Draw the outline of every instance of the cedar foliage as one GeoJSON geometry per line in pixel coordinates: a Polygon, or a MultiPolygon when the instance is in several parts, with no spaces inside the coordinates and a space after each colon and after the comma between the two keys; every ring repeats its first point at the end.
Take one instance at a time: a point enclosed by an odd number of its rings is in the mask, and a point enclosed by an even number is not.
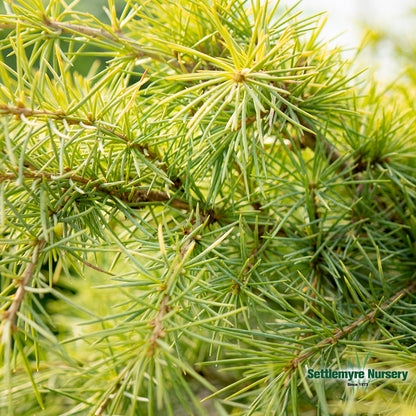
{"type": "Polygon", "coordinates": [[[0,234],[2,391],[0,409],[7,415],[249,415],[410,414],[416,406],[415,296],[416,232],[415,208],[416,192],[414,107],[393,88],[380,94],[374,83],[364,88],[340,53],[320,40],[323,16],[304,17],[297,8],[288,10],[282,4],[239,0],[158,0],[144,3],[108,1],[107,19],[98,19],[63,0],[6,0],[0,23],[2,31],[0,73],[0,234]],[[337,381],[316,382],[306,379],[306,368],[341,368],[366,361],[367,368],[410,370],[406,383],[386,380],[371,383],[368,389],[354,390],[337,381]],[[92,65],[87,76],[76,70],[91,55],[106,63],[92,65]]]}

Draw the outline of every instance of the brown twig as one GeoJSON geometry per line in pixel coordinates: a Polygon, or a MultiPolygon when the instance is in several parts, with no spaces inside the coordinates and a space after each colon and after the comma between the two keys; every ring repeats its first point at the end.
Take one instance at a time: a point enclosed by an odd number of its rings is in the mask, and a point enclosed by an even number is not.
{"type": "Polygon", "coordinates": [[[19,285],[15,294],[12,302],[10,306],[4,314],[6,320],[10,322],[13,327],[16,317],[26,293],[26,288],[29,284],[34,274],[40,255],[40,253],[45,244],[45,240],[41,240],[33,247],[30,262],[26,268],[19,282],[19,285]]]}
{"type": "Polygon", "coordinates": [[[145,156],[148,160],[156,160],[162,164],[162,160],[158,154],[149,149],[147,145],[143,145],[136,143],[132,143],[129,138],[129,137],[111,128],[105,127],[97,121],[95,121],[67,115],[61,111],[51,112],[53,111],[31,109],[23,106],[14,106],[0,105],[0,114],[22,115],[28,117],[40,118],[45,117],[49,119],[53,119],[59,121],[65,120],[69,125],[84,125],[89,127],[93,127],[107,134],[116,136],[128,144],[130,148],[136,149],[145,156]]]}
{"type": "MultiPolygon", "coordinates": [[[[172,198],[166,193],[162,191],[142,189],[137,189],[131,196],[131,192],[119,192],[114,190],[108,189],[105,182],[101,180],[93,180],[74,174],[73,175],[65,176],[64,179],[70,180],[85,185],[90,185],[101,192],[118,198],[124,202],[134,205],[140,206],[146,203],[153,203],[170,202],[170,206],[174,208],[188,210],[190,209],[189,203],[178,198],[172,198]]],[[[60,178],[58,176],[48,172],[36,172],[28,170],[22,173],[23,177],[32,179],[45,178],[49,180],[55,180],[60,178]]],[[[15,180],[19,177],[16,173],[0,173],[0,182],[8,180],[15,180]]]]}
{"type": "Polygon", "coordinates": [[[163,323],[163,319],[169,310],[168,302],[169,300],[169,295],[165,293],[162,298],[156,317],[151,321],[151,324],[154,328],[151,336],[149,342],[148,355],[153,356],[157,346],[157,341],[165,336],[165,332],[163,323]]]}
{"type": "MultiPolygon", "coordinates": [[[[166,173],[168,172],[168,168],[163,160],[158,153],[151,150],[147,144],[132,143],[128,136],[112,128],[105,127],[98,121],[67,115],[61,111],[52,111],[31,109],[26,107],[23,105],[11,106],[0,104],[0,114],[8,114],[18,116],[22,115],[26,117],[41,118],[45,117],[49,119],[53,119],[57,121],[64,121],[70,125],[82,125],[95,128],[109,135],[113,135],[124,141],[131,149],[135,149],[141,153],[148,160],[158,162],[162,171],[166,173]]],[[[171,178],[173,187],[178,190],[183,184],[182,179],[177,176],[172,178],[171,178]]]]}
{"type": "MultiPolygon", "coordinates": [[[[153,326],[153,330],[149,340],[148,355],[153,356],[156,350],[157,346],[157,341],[165,336],[165,332],[164,327],[163,320],[165,316],[170,310],[171,308],[168,304],[170,297],[168,293],[166,292],[168,288],[166,284],[163,288],[164,292],[156,317],[150,322],[150,325],[153,326]]],[[[182,260],[188,252],[189,249],[192,249],[192,240],[187,240],[179,250],[179,258],[182,260]]],[[[180,267],[180,263],[176,263],[174,267],[180,267]]]]}
{"type": "Polygon", "coordinates": [[[118,44],[122,44],[132,50],[137,58],[149,58],[166,64],[180,70],[184,69],[188,72],[191,72],[194,66],[193,64],[185,64],[177,59],[174,55],[167,59],[159,54],[151,52],[148,50],[141,47],[137,41],[125,35],[119,30],[114,34],[110,33],[102,28],[97,28],[89,27],[63,22],[51,20],[44,16],[44,24],[53,30],[57,30],[65,33],[76,34],[81,34],[87,37],[94,38],[105,39],[118,44]]]}
{"type": "Polygon", "coordinates": [[[13,29],[17,26],[16,25],[9,23],[0,23],[0,30],[7,29],[5,30],[13,29]]]}
{"type": "Polygon", "coordinates": [[[322,349],[337,342],[365,322],[375,322],[376,313],[382,310],[386,310],[394,303],[403,296],[409,293],[414,293],[416,290],[416,280],[415,280],[403,289],[400,290],[387,300],[380,305],[375,307],[375,309],[348,325],[335,331],[333,335],[323,340],[315,345],[312,350],[306,352],[292,359],[289,365],[284,370],[288,372],[287,379],[288,380],[293,371],[302,363],[309,358],[322,349]]]}
{"type": "Polygon", "coordinates": [[[247,285],[249,280],[250,276],[246,277],[254,266],[258,257],[258,253],[260,246],[261,248],[261,242],[259,247],[254,247],[250,252],[247,264],[242,272],[240,281],[234,281],[231,290],[232,293],[239,294],[241,289],[241,284],[247,285]]]}

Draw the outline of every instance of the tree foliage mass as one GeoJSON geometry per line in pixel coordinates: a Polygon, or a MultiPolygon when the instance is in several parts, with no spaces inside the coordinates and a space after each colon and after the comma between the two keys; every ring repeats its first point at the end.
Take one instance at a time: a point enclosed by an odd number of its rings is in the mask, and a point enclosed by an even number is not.
{"type": "Polygon", "coordinates": [[[107,1],[106,19],[100,19],[63,0],[6,0],[0,26],[2,33],[0,71],[0,235],[2,391],[0,409],[10,415],[250,415],[409,414],[416,406],[415,294],[416,234],[415,206],[416,192],[414,106],[393,87],[384,91],[353,73],[339,50],[320,40],[325,18],[320,15],[308,17],[277,2],[226,0],[159,0],[140,3],[107,1]],[[382,380],[371,384],[367,390],[354,390],[337,381],[316,382],[306,379],[306,368],[344,368],[366,358],[369,368],[410,370],[408,382],[382,380]],[[77,68],[92,56],[97,60],[83,76],[77,68]]]}

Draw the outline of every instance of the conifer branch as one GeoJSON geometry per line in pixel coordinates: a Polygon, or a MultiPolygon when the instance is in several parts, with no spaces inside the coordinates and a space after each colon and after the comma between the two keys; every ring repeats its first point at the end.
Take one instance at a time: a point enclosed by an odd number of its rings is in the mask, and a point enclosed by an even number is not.
{"type": "Polygon", "coordinates": [[[164,294],[160,303],[158,312],[154,320],[152,320],[151,324],[154,328],[149,340],[149,344],[148,353],[152,357],[157,347],[157,341],[165,336],[165,332],[163,323],[163,319],[169,310],[168,302],[170,298],[168,294],[164,294]]]}
{"type": "Polygon", "coordinates": [[[176,60],[174,56],[165,58],[159,54],[154,53],[141,47],[135,40],[123,34],[120,29],[117,32],[111,33],[103,29],[84,26],[70,23],[51,20],[44,16],[44,24],[54,30],[62,31],[62,32],[70,34],[79,34],[87,37],[105,39],[117,44],[121,44],[134,52],[136,58],[147,58],[167,64],[179,70],[183,70],[185,67],[190,73],[191,69],[191,66],[182,64],[176,60]]]}
{"type": "MultiPolygon", "coordinates": [[[[168,288],[165,283],[163,287],[164,293],[161,300],[156,317],[150,322],[150,325],[153,326],[153,330],[148,342],[149,342],[149,346],[147,351],[150,357],[154,355],[157,347],[157,343],[159,339],[165,337],[165,332],[163,320],[166,315],[170,310],[169,302],[170,298],[169,294],[166,292],[168,288]]],[[[178,269],[180,266],[179,261],[180,261],[183,260],[188,253],[188,250],[192,251],[194,246],[191,239],[188,239],[182,246],[179,251],[179,259],[180,260],[172,266],[174,270],[178,269]]],[[[163,239],[163,236],[159,237],[163,239]]]]}
{"type": "MultiPolygon", "coordinates": [[[[114,190],[108,187],[104,180],[98,179],[87,178],[74,174],[70,174],[70,170],[67,170],[67,173],[62,176],[62,179],[76,182],[80,184],[89,186],[98,190],[99,192],[119,198],[122,201],[134,206],[141,206],[147,203],[157,203],[169,202],[173,208],[188,210],[190,209],[189,203],[178,198],[172,198],[166,193],[162,191],[142,189],[138,189],[132,193],[131,191],[121,192],[116,189],[114,190]]],[[[44,178],[53,183],[61,177],[48,172],[37,172],[24,170],[22,173],[23,178],[36,179],[44,178]]],[[[17,180],[19,175],[13,173],[0,173],[0,182],[11,180],[17,180]]]]}
{"type": "MultiPolygon", "coordinates": [[[[157,152],[150,149],[147,144],[143,144],[131,142],[130,138],[126,135],[118,131],[114,128],[105,127],[99,120],[92,120],[74,116],[67,115],[60,111],[52,111],[31,109],[22,105],[16,106],[11,106],[0,104],[0,114],[8,114],[12,115],[45,119],[52,119],[59,122],[64,120],[68,125],[85,126],[92,127],[111,136],[115,136],[124,141],[129,148],[134,149],[141,153],[145,158],[152,162],[156,162],[161,170],[166,173],[168,172],[168,167],[162,157],[157,152]]],[[[179,176],[171,177],[172,185],[175,189],[181,188],[183,181],[179,176]]]]}
{"type": "Polygon", "coordinates": [[[142,145],[137,143],[132,143],[129,137],[113,128],[106,127],[98,120],[93,120],[67,115],[61,111],[52,112],[52,111],[31,109],[24,106],[17,106],[13,107],[2,104],[0,106],[0,114],[8,114],[12,115],[46,119],[52,119],[57,121],[61,121],[65,120],[68,125],[73,125],[93,127],[109,135],[113,135],[124,141],[129,147],[137,150],[147,158],[152,161],[156,161],[160,163],[162,168],[166,169],[161,158],[146,145],[142,145]]]}
{"type": "Polygon", "coordinates": [[[40,257],[41,251],[45,244],[45,240],[40,240],[34,245],[30,259],[30,261],[25,270],[21,278],[18,283],[18,287],[11,304],[9,308],[4,312],[4,316],[5,320],[9,321],[13,327],[15,322],[17,314],[24,299],[26,292],[26,288],[29,284],[33,276],[38,263],[40,257]]]}
{"type": "Polygon", "coordinates": [[[352,323],[342,328],[335,331],[332,336],[325,339],[316,344],[312,349],[292,359],[289,366],[284,369],[288,372],[287,378],[289,378],[291,373],[301,364],[306,360],[324,348],[334,344],[365,322],[369,322],[374,323],[376,318],[377,313],[381,310],[387,310],[388,308],[402,297],[408,294],[413,294],[416,290],[416,279],[404,288],[397,292],[387,300],[367,314],[362,316],[352,323]]]}

